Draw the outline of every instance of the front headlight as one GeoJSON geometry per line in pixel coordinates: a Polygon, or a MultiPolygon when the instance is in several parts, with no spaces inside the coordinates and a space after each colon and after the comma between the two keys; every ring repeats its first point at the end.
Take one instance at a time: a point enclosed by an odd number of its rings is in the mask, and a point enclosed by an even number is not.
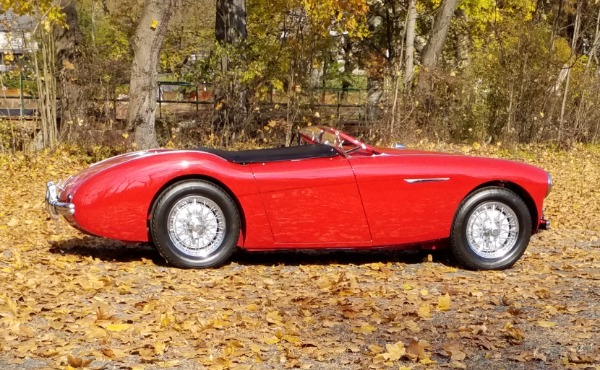
{"type": "Polygon", "coordinates": [[[548,173],[547,174],[548,187],[546,196],[548,196],[553,186],[553,180],[552,176],[548,173]]]}

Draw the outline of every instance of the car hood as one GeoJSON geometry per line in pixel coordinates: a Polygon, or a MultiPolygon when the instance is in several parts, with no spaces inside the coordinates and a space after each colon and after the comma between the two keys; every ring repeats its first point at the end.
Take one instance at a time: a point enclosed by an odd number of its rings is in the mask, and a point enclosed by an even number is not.
{"type": "Polygon", "coordinates": [[[376,148],[381,154],[390,156],[411,158],[410,162],[417,161],[423,165],[428,164],[442,167],[449,172],[468,174],[476,173],[482,176],[504,175],[525,176],[533,176],[534,173],[539,180],[545,182],[548,175],[546,171],[536,166],[516,160],[450,153],[407,149],[376,148]]]}

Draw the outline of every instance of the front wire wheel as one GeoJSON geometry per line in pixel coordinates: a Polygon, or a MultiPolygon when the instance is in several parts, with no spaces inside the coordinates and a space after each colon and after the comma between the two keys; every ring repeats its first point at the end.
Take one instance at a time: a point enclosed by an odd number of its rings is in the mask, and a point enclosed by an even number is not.
{"type": "Polygon", "coordinates": [[[451,233],[451,249],[458,262],[468,268],[478,270],[503,269],[511,267],[523,254],[529,242],[532,228],[531,215],[523,200],[515,193],[505,188],[489,187],[480,190],[467,197],[461,204],[454,220],[451,233]]]}
{"type": "Polygon", "coordinates": [[[228,194],[219,187],[209,182],[198,180],[190,180],[177,183],[166,189],[159,198],[152,212],[150,223],[151,236],[157,249],[167,262],[176,266],[186,268],[215,267],[224,263],[235,250],[240,230],[240,222],[238,210],[235,204],[228,194]]]}
{"type": "Polygon", "coordinates": [[[473,252],[479,256],[485,258],[498,258],[503,256],[513,248],[517,241],[520,228],[518,218],[514,211],[503,203],[497,202],[486,202],[481,204],[473,211],[468,220],[466,228],[466,234],[468,243],[473,252]]]}

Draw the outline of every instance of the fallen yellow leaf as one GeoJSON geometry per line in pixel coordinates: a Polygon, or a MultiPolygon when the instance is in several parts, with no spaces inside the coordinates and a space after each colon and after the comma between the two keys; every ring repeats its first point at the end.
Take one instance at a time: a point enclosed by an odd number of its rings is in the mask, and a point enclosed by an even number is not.
{"type": "Polygon", "coordinates": [[[105,328],[110,331],[113,332],[119,332],[127,330],[132,325],[128,324],[110,324],[105,327],[105,328]]]}
{"type": "Polygon", "coordinates": [[[451,299],[448,293],[447,292],[444,296],[440,296],[438,300],[438,302],[437,309],[441,311],[446,311],[450,309],[451,303],[451,299]]]}
{"type": "Polygon", "coordinates": [[[555,322],[540,320],[538,321],[537,322],[538,326],[548,328],[554,327],[558,324],[555,322]]]}
{"type": "Polygon", "coordinates": [[[425,303],[421,305],[418,310],[418,316],[423,319],[426,319],[430,317],[431,316],[431,312],[429,304],[425,303]]]}
{"type": "Polygon", "coordinates": [[[387,353],[383,353],[383,357],[387,360],[394,361],[400,360],[399,359],[406,354],[406,350],[403,343],[399,341],[393,344],[386,344],[387,353]]]}
{"type": "Polygon", "coordinates": [[[267,344],[275,344],[281,341],[280,340],[278,337],[274,336],[269,338],[268,338],[263,341],[267,344]]]}
{"type": "Polygon", "coordinates": [[[369,350],[374,354],[378,354],[383,352],[384,348],[380,346],[373,344],[368,346],[369,350]]]}
{"type": "Polygon", "coordinates": [[[368,325],[362,325],[361,327],[353,329],[354,334],[355,333],[364,334],[370,334],[376,331],[376,327],[366,324],[368,325]]]}

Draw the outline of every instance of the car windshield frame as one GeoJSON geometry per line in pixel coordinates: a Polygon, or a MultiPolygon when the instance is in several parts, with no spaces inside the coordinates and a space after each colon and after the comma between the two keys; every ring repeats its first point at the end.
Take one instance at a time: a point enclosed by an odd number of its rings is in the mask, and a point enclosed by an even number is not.
{"type": "Polygon", "coordinates": [[[298,134],[300,139],[308,143],[315,143],[328,145],[337,149],[342,154],[346,156],[351,153],[361,150],[370,154],[377,154],[378,152],[375,148],[339,130],[324,126],[308,126],[299,130],[298,134]]]}

